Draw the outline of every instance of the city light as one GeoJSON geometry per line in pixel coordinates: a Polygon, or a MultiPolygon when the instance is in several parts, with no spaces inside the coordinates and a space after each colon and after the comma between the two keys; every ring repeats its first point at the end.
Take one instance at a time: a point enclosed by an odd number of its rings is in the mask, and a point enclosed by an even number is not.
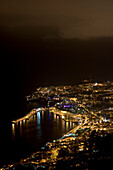
{"type": "Polygon", "coordinates": [[[52,163],[52,167],[56,166],[57,162],[63,159],[70,161],[80,152],[82,154],[83,152],[86,156],[82,163],[78,163],[76,162],[76,166],[81,167],[82,164],[86,165],[85,159],[90,159],[90,155],[94,156],[94,154],[101,152],[97,147],[96,149],[95,138],[92,144],[88,142],[91,141],[97,136],[101,138],[103,138],[109,134],[113,132],[113,86],[112,82],[95,83],[90,82],[86,81],[84,83],[74,86],[64,86],[48,87],[38,88],[37,93],[35,93],[26,99],[32,100],[40,98],[48,100],[49,105],[39,108],[35,108],[32,110],[25,116],[19,119],[12,121],[12,131],[15,135],[15,124],[20,122],[21,134],[22,134],[24,126],[22,126],[26,119],[30,119],[33,115],[37,115],[38,124],[40,124],[41,116],[47,112],[48,112],[48,120],[51,121],[52,117],[56,121],[56,125],[59,126],[62,117],[62,126],[68,131],[62,137],[50,143],[49,141],[47,144],[48,148],[47,150],[45,146],[40,149],[44,151],[42,152],[39,151],[41,157],[39,160],[37,154],[35,156],[25,159],[21,161],[22,165],[27,164],[33,164],[35,167],[40,166],[48,167],[52,163]],[[64,157],[62,156],[63,152],[66,153],[64,157]],[[72,97],[76,95],[76,98],[72,97]],[[76,152],[73,151],[76,150],[76,152]]]}

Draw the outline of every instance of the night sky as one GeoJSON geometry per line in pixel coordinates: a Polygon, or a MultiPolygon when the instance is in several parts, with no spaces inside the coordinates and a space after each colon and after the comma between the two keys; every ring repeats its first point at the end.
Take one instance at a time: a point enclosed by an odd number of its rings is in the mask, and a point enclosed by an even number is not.
{"type": "Polygon", "coordinates": [[[14,99],[16,99],[15,108],[19,105],[26,95],[30,93],[39,86],[74,84],[90,76],[95,80],[100,81],[105,80],[109,80],[113,81],[113,67],[112,69],[113,61],[113,0],[85,0],[59,0],[61,1],[53,0],[21,0],[17,1],[13,0],[0,0],[0,46],[2,62],[3,68],[2,66],[3,85],[7,91],[5,95],[11,99],[9,106],[14,99]]]}
{"type": "Polygon", "coordinates": [[[22,0],[18,1],[12,0],[1,0],[0,3],[0,23],[1,27],[6,28],[6,30],[16,32],[19,28],[22,32],[23,28],[29,29],[28,28],[32,31],[38,27],[42,26],[43,27],[47,27],[49,26],[58,28],[60,33],[63,37],[70,38],[87,38],[101,36],[107,37],[109,36],[113,36],[113,24],[112,20],[113,14],[113,1],[111,0],[97,0],[93,1],[87,0],[86,1],[82,0],[59,0],[61,1],[53,0],[22,0]]]}

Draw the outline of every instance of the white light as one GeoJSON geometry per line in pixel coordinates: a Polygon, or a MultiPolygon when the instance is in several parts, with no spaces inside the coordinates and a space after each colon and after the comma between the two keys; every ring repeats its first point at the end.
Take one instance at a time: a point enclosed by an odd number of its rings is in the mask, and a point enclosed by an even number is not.
{"type": "Polygon", "coordinates": [[[41,111],[41,108],[39,108],[35,110],[40,111],[41,111]]]}
{"type": "Polygon", "coordinates": [[[96,82],[95,85],[96,86],[99,84],[96,82]]]}
{"type": "Polygon", "coordinates": [[[62,114],[62,118],[64,119],[65,118],[62,114]]]}

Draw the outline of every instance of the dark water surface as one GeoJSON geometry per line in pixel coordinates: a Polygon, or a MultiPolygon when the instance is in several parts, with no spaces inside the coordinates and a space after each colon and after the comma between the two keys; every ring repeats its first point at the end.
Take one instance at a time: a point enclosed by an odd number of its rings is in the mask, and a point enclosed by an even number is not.
{"type": "MultiPolygon", "coordinates": [[[[17,161],[18,161],[22,158],[25,158],[31,155],[32,153],[37,151],[48,142],[52,142],[54,139],[58,139],[75,126],[75,124],[66,122],[59,116],[52,113],[49,113],[49,111],[44,112],[45,111],[39,112],[29,119],[29,120],[21,122],[15,125],[11,125],[10,122],[6,129],[5,127],[6,125],[5,120],[2,126],[1,133],[0,155],[0,166],[4,165],[2,164],[11,163],[17,161]]],[[[28,110],[32,109],[35,105],[36,104],[30,103],[28,107],[28,110]]]]}

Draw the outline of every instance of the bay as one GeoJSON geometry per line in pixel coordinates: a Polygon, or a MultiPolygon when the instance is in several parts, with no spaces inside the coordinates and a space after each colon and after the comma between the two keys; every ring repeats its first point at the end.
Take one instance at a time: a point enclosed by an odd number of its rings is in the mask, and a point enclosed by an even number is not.
{"type": "MultiPolygon", "coordinates": [[[[6,164],[10,164],[16,162],[17,162],[21,159],[23,159],[29,157],[32,153],[36,152],[43,146],[48,142],[52,142],[54,140],[58,139],[63,136],[63,135],[74,127],[76,125],[70,122],[66,122],[59,116],[48,111],[40,111],[42,112],[38,112],[28,120],[27,121],[23,121],[17,124],[13,125],[9,122],[8,126],[4,120],[4,122],[3,126],[2,124],[3,132],[4,133],[1,133],[0,158],[0,166],[2,166],[6,164]]],[[[38,105],[38,108],[40,104],[36,102],[30,102],[26,105],[26,109],[24,109],[23,115],[28,112],[32,109],[37,107],[38,105]]]]}

